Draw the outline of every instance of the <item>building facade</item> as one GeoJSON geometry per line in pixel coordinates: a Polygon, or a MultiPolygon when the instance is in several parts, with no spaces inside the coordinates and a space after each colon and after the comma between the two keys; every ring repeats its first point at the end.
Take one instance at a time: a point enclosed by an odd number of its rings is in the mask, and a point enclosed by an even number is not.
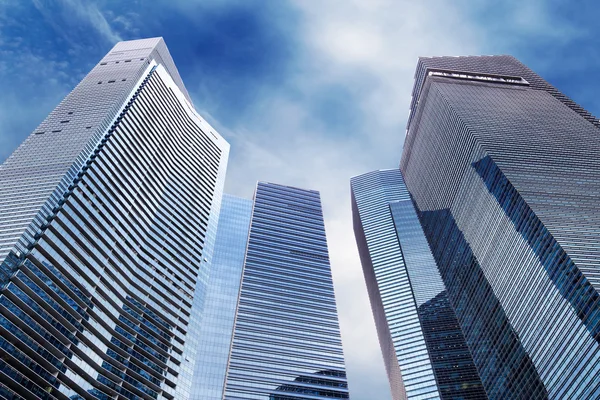
{"type": "Polygon", "coordinates": [[[600,122],[514,58],[506,56],[423,58],[419,60],[406,139],[400,167],[443,282],[489,399],[600,399],[600,165],[597,161],[600,153],[600,122]]]}
{"type": "Polygon", "coordinates": [[[229,144],[196,113],[162,38],[119,42],[0,167],[0,397],[19,399],[189,399],[197,349],[193,340],[200,326],[202,309],[191,305],[203,303],[214,244],[229,144]]]}
{"type": "Polygon", "coordinates": [[[207,292],[204,298],[204,303],[200,306],[203,310],[199,333],[196,338],[198,342],[191,400],[222,400],[226,373],[241,282],[253,204],[252,200],[224,194],[222,200],[215,245],[207,285],[207,292]]]}
{"type": "Polygon", "coordinates": [[[351,190],[354,230],[385,364],[394,400],[407,399],[487,399],[485,392],[454,311],[450,304],[445,287],[419,221],[416,211],[399,169],[389,169],[370,172],[351,179],[351,190]]]}
{"type": "Polygon", "coordinates": [[[319,192],[269,183],[259,182],[256,189],[242,282],[227,373],[224,400],[259,399],[285,400],[349,398],[340,334],[319,192]]]}

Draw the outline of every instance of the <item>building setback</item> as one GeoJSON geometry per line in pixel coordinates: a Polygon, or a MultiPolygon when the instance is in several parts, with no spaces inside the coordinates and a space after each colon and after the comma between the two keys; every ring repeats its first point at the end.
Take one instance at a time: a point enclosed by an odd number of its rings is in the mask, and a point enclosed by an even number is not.
{"type": "Polygon", "coordinates": [[[269,183],[259,182],[256,189],[240,295],[237,311],[233,341],[228,366],[224,399],[259,399],[284,400],[348,398],[347,383],[321,205],[319,192],[269,183]]]}
{"type": "Polygon", "coordinates": [[[189,398],[196,349],[191,340],[200,321],[202,309],[192,307],[193,303],[202,303],[215,236],[229,145],[196,113],[162,38],[119,42],[0,167],[0,397],[23,399],[185,399],[189,398]]]}
{"type": "Polygon", "coordinates": [[[399,169],[389,169],[370,172],[351,179],[351,189],[354,230],[385,364],[394,400],[405,399],[483,399],[487,398],[455,313],[449,302],[446,290],[420,224],[409,194],[399,169]]]}
{"type": "Polygon", "coordinates": [[[600,399],[600,163],[600,125],[596,119],[511,56],[424,58],[419,60],[406,139],[400,167],[437,266],[488,397],[492,399],[522,398],[533,399],[600,399]]]}

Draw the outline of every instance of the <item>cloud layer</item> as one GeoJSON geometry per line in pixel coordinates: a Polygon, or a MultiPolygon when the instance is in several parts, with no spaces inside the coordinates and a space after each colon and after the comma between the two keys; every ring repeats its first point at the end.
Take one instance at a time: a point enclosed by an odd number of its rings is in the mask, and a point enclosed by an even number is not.
{"type": "Polygon", "coordinates": [[[595,73],[600,65],[600,55],[595,42],[599,32],[593,17],[597,7],[591,1],[580,3],[578,15],[567,2],[503,1],[492,4],[481,0],[451,2],[436,0],[424,2],[381,0],[280,1],[156,1],[151,8],[139,2],[66,0],[42,1],[0,0],[0,79],[3,91],[0,97],[0,162],[17,146],[117,40],[163,35],[197,108],[232,144],[226,191],[250,198],[257,179],[321,190],[351,391],[353,400],[390,399],[389,393],[352,230],[348,178],[371,170],[398,166],[417,56],[512,53],[595,114],[599,114],[600,103],[595,96],[600,83],[595,73]]]}

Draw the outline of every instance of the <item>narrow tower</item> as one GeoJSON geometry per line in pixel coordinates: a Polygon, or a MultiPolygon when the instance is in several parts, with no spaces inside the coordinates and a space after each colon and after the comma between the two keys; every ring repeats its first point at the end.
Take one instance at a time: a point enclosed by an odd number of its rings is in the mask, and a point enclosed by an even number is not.
{"type": "Polygon", "coordinates": [[[487,398],[468,347],[448,298],[446,290],[422,229],[411,199],[399,169],[389,169],[370,172],[351,179],[351,187],[354,230],[382,351],[394,400],[407,399],[483,399],[487,398]]]}
{"type": "Polygon", "coordinates": [[[348,390],[324,225],[319,192],[269,183],[259,182],[256,189],[241,290],[237,311],[234,335],[228,367],[224,399],[255,399],[286,400],[348,398],[348,390]]]}
{"type": "Polygon", "coordinates": [[[207,292],[203,304],[196,306],[203,311],[199,332],[195,340],[198,341],[191,400],[222,400],[236,311],[240,289],[253,203],[252,199],[246,199],[224,194],[221,206],[214,250],[207,286],[207,292]]]}

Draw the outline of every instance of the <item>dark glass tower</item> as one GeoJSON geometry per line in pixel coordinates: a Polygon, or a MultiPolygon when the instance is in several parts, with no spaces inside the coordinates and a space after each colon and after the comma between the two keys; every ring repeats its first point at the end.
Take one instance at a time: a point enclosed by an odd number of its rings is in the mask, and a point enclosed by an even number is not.
{"type": "Polygon", "coordinates": [[[326,239],[319,192],[260,182],[256,190],[242,283],[226,380],[225,399],[268,399],[287,400],[349,398],[326,239]]]}
{"type": "Polygon", "coordinates": [[[215,234],[229,146],[195,111],[162,38],[157,38],[118,43],[0,167],[0,397],[14,399],[188,399],[196,353],[195,342],[190,340],[198,328],[203,308],[191,306],[203,303],[215,234]]]}
{"type": "Polygon", "coordinates": [[[488,396],[492,399],[600,399],[600,187],[600,124],[597,120],[514,58],[506,56],[424,58],[419,60],[405,145],[400,167],[457,318],[488,396]]]}
{"type": "Polygon", "coordinates": [[[468,347],[458,323],[457,317],[448,299],[447,292],[399,169],[390,169],[371,172],[351,179],[351,188],[354,229],[381,346],[394,399],[487,399],[468,347]]]}

